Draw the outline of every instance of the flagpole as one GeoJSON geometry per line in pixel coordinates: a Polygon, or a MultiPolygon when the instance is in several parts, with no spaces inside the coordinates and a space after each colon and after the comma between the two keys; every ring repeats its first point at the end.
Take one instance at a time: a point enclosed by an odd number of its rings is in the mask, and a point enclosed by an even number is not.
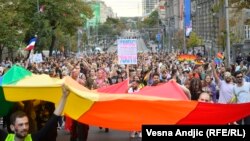
{"type": "MultiPolygon", "coordinates": [[[[28,67],[31,62],[31,58],[34,53],[35,52],[32,52],[35,46],[36,42],[36,39],[35,42],[33,46],[34,46],[31,50],[30,49],[27,57],[26,62],[26,63],[25,67],[28,68],[28,67]]],[[[35,37],[31,39],[31,41],[29,42],[34,42],[33,39],[38,37],[37,36],[36,34],[35,37]]],[[[30,45],[30,43],[28,44],[30,45]]]]}
{"type": "Polygon", "coordinates": [[[30,50],[27,57],[25,67],[27,70],[30,63],[30,60],[31,50],[30,50]]]}

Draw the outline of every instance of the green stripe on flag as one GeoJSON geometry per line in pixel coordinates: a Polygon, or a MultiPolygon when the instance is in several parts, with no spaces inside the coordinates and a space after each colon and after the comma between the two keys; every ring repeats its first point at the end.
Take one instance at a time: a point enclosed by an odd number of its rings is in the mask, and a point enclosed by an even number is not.
{"type": "Polygon", "coordinates": [[[0,87],[0,117],[2,117],[8,114],[9,110],[13,107],[13,103],[11,102],[6,101],[4,97],[3,87],[1,85],[0,87]]]}
{"type": "Polygon", "coordinates": [[[32,73],[24,68],[16,65],[15,65],[9,69],[6,74],[4,74],[2,82],[2,85],[10,84],[15,83],[24,78],[27,76],[33,75],[32,74],[32,73]]]}

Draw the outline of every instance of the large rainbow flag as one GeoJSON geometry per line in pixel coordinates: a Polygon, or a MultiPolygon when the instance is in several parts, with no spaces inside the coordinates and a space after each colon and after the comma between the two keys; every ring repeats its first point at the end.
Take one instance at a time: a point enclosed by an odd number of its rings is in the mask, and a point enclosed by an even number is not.
{"type": "MultiPolygon", "coordinates": [[[[64,79],[53,79],[46,75],[35,75],[21,67],[14,66],[1,78],[0,109],[2,115],[10,106],[9,102],[37,99],[58,103],[62,92],[61,86],[64,84],[70,88],[70,94],[68,98],[64,112],[72,118],[81,122],[94,126],[99,126],[113,129],[131,131],[141,130],[141,124],[167,124],[171,125],[180,124],[226,124],[237,120],[246,116],[250,115],[250,103],[242,104],[220,104],[200,103],[196,101],[178,100],[171,98],[167,98],[155,96],[148,96],[132,94],[111,94],[99,93],[95,91],[91,91],[79,84],[69,77],[65,77],[64,79]]],[[[169,92],[168,88],[162,88],[165,93],[169,92]]]]}

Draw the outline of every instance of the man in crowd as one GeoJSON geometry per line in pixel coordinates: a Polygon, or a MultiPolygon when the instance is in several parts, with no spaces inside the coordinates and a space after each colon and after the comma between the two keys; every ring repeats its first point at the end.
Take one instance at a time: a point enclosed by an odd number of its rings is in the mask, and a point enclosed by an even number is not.
{"type": "MultiPolygon", "coordinates": [[[[248,82],[243,81],[243,75],[241,71],[239,71],[235,73],[236,83],[236,84],[233,89],[233,93],[236,98],[236,103],[246,103],[250,102],[250,83],[248,82]]],[[[245,118],[238,124],[242,124],[249,125],[250,123],[250,116],[249,116],[245,118]]]]}
{"type": "Polygon", "coordinates": [[[42,129],[35,133],[30,134],[28,133],[29,129],[29,120],[27,114],[21,111],[18,111],[12,114],[10,118],[11,125],[10,126],[11,130],[15,133],[13,134],[9,134],[5,132],[6,131],[0,129],[0,141],[35,141],[40,140],[47,135],[54,123],[57,123],[57,121],[59,117],[62,114],[69,92],[65,85],[62,88],[62,96],[59,102],[59,104],[55,110],[53,115],[51,118],[42,129]]]}
{"type": "Polygon", "coordinates": [[[210,94],[206,92],[202,92],[199,96],[198,101],[200,102],[213,103],[212,98],[210,94]]]}
{"type": "Polygon", "coordinates": [[[233,89],[234,83],[233,85],[232,77],[230,72],[225,72],[224,75],[224,80],[221,80],[217,74],[217,73],[215,69],[215,64],[213,63],[211,63],[213,73],[215,80],[215,81],[218,85],[220,89],[219,92],[219,98],[218,103],[221,103],[226,104],[230,102],[230,101],[233,97],[233,89]]]}

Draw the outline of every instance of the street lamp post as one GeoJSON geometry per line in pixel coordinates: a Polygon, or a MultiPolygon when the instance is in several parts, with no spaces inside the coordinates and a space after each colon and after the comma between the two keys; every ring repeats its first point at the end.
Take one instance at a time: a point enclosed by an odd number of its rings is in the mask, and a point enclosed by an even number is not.
{"type": "Polygon", "coordinates": [[[230,64],[230,36],[229,21],[229,13],[228,9],[229,11],[228,6],[229,8],[228,4],[228,0],[225,0],[225,9],[226,23],[226,65],[229,66],[230,64]]]}
{"type": "Polygon", "coordinates": [[[168,36],[169,40],[168,51],[170,54],[171,50],[171,34],[170,36],[171,32],[170,29],[171,31],[170,24],[170,19],[169,17],[168,24],[168,36]]]}
{"type": "Polygon", "coordinates": [[[216,41],[216,36],[217,38],[216,34],[217,28],[216,29],[217,19],[217,14],[215,13],[214,12],[212,16],[213,18],[213,40],[211,52],[211,55],[214,55],[214,51],[217,46],[216,41]]]}
{"type": "Polygon", "coordinates": [[[183,12],[182,10],[183,14],[183,51],[185,54],[187,49],[186,48],[186,32],[185,19],[185,0],[183,0],[183,12]]]}

